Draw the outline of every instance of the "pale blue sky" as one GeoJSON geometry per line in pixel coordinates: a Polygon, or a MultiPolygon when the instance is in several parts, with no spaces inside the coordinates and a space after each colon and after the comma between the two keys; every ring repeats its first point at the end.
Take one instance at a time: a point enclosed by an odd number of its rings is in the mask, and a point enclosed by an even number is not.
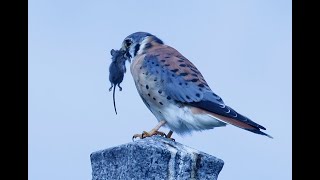
{"type": "Polygon", "coordinates": [[[180,137],[174,134],[174,138],[179,142],[222,159],[226,162],[219,176],[220,180],[244,179],[249,180],[266,180],[275,179],[288,180],[292,178],[292,69],[292,3],[288,0],[262,0],[178,1],[164,0],[160,1],[136,0],[108,1],[102,0],[29,0],[28,46],[29,70],[28,104],[29,104],[28,148],[29,180],[68,180],[72,179],[83,180],[91,179],[90,153],[103,149],[130,142],[132,135],[154,127],[157,121],[141,100],[135,88],[130,72],[126,74],[122,85],[123,91],[116,94],[118,115],[115,115],[112,102],[112,93],[109,93],[108,69],[111,59],[109,51],[113,48],[120,48],[123,38],[136,31],[147,31],[157,36],[167,44],[174,47],[197,66],[214,92],[221,96],[225,103],[244,115],[267,128],[266,132],[274,137],[273,139],[251,133],[235,127],[229,126],[201,132],[196,132],[191,136],[180,137]]]}

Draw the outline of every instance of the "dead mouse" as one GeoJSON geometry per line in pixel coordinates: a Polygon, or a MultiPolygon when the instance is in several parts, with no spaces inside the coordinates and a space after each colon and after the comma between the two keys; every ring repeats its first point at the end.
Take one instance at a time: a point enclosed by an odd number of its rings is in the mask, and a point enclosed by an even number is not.
{"type": "Polygon", "coordinates": [[[126,73],[126,68],[125,63],[126,59],[124,56],[125,52],[120,50],[116,50],[112,49],[110,52],[112,56],[112,61],[109,67],[109,81],[111,82],[111,86],[109,89],[109,91],[111,91],[113,87],[113,102],[116,115],[117,113],[115,102],[115,92],[116,86],[118,86],[120,91],[122,91],[122,86],[121,88],[120,84],[123,80],[124,76],[125,71],[126,73]]]}

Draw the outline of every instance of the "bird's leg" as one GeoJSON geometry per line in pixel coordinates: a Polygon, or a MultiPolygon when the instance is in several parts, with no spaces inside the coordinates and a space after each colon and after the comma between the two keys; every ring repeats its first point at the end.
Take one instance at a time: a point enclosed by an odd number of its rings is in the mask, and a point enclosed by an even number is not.
{"type": "Polygon", "coordinates": [[[171,129],[166,136],[167,138],[173,141],[176,141],[174,140],[176,139],[172,138],[171,137],[173,133],[173,131],[171,129]]]}
{"type": "Polygon", "coordinates": [[[168,137],[166,138],[171,138],[171,137],[173,133],[173,131],[171,129],[166,136],[168,137]]]}
{"type": "Polygon", "coordinates": [[[137,134],[133,135],[133,139],[139,137],[141,139],[148,137],[150,137],[154,135],[158,135],[165,136],[166,138],[166,134],[157,130],[161,129],[159,128],[162,126],[167,122],[163,120],[159,122],[157,126],[152,129],[152,130],[148,132],[144,131],[143,132],[142,134],[137,134]]]}

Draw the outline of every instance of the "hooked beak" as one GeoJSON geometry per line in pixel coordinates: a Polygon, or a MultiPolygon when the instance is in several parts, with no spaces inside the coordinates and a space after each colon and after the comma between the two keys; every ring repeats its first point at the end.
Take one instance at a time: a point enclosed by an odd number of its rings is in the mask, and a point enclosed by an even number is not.
{"type": "Polygon", "coordinates": [[[129,49],[123,46],[122,46],[120,50],[125,53],[124,54],[123,56],[126,58],[124,59],[128,60],[131,64],[131,56],[129,52],[129,49]]]}

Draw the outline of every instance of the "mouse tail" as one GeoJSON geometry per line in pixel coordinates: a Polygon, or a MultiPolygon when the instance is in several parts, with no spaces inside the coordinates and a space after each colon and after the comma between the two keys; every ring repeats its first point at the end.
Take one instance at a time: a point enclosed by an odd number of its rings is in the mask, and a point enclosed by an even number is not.
{"type": "Polygon", "coordinates": [[[113,88],[113,103],[115,111],[116,115],[117,113],[115,101],[115,93],[116,85],[114,85],[113,88]]]}

